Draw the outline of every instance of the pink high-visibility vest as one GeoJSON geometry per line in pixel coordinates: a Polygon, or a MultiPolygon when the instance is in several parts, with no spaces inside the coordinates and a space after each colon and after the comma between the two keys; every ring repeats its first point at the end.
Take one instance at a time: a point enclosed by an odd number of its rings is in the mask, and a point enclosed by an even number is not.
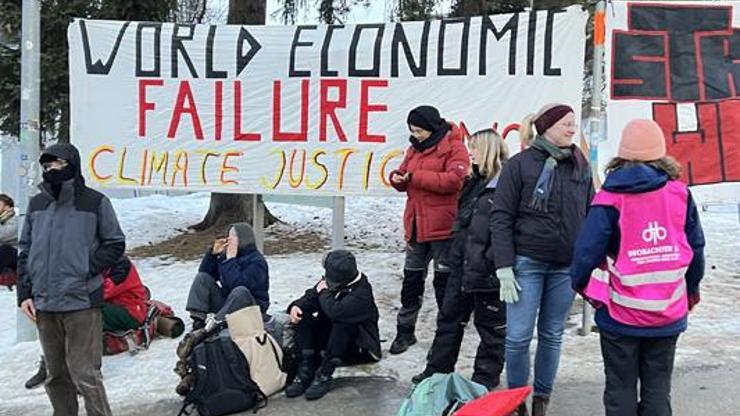
{"type": "Polygon", "coordinates": [[[613,207],[619,211],[620,246],[616,258],[608,257],[605,263],[592,276],[585,290],[586,296],[605,305],[611,317],[620,323],[641,327],[656,327],[674,323],[686,315],[688,308],[685,274],[693,256],[693,251],[687,240],[685,227],[688,199],[688,189],[683,183],[671,180],[664,187],[650,192],[634,194],[614,193],[602,190],[597,193],[592,204],[613,207]]]}

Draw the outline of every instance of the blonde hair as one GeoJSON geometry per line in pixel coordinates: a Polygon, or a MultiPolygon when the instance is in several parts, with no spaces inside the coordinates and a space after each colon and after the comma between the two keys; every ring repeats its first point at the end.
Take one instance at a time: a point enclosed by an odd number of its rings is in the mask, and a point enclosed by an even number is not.
{"type": "Polygon", "coordinates": [[[495,131],[491,129],[486,129],[474,133],[468,140],[469,148],[478,150],[481,158],[478,162],[479,173],[489,181],[499,174],[503,166],[503,162],[507,160],[509,156],[509,152],[508,147],[501,136],[495,131]]]}
{"type": "Polygon", "coordinates": [[[605,171],[607,175],[619,169],[634,166],[640,164],[644,164],[656,168],[665,172],[671,179],[676,180],[680,178],[682,170],[680,163],[671,156],[666,156],[653,161],[634,161],[625,159],[618,157],[613,158],[606,166],[605,171]]]}

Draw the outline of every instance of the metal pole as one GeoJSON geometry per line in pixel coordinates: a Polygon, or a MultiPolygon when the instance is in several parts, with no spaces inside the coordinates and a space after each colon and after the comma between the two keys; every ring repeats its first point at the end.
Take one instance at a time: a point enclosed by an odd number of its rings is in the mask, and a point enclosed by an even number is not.
{"type": "MultiPolygon", "coordinates": [[[[22,7],[21,66],[20,153],[18,196],[19,222],[24,225],[29,199],[35,194],[38,181],[38,162],[40,150],[39,122],[40,46],[40,0],[23,0],[22,7]]],[[[16,342],[32,341],[36,339],[36,329],[18,308],[17,317],[16,342]]],[[[20,232],[23,227],[18,227],[20,232]]]]}
{"type": "MultiPolygon", "coordinates": [[[[592,79],[590,127],[590,143],[589,143],[591,167],[595,178],[598,174],[598,150],[599,138],[601,131],[601,118],[602,112],[601,103],[602,99],[603,73],[603,63],[605,32],[605,1],[599,1],[596,5],[594,20],[594,29],[593,36],[594,47],[592,67],[592,79]]],[[[582,324],[579,334],[584,336],[590,333],[592,328],[592,309],[588,302],[583,302],[582,324]]]]}
{"type": "Polygon", "coordinates": [[[333,250],[344,248],[344,237],[345,215],[345,198],[340,196],[333,197],[332,222],[332,238],[331,245],[333,250]]]}
{"type": "Polygon", "coordinates": [[[253,219],[252,224],[255,235],[255,242],[257,247],[259,251],[264,253],[264,214],[265,212],[261,194],[253,194],[253,219]]]}

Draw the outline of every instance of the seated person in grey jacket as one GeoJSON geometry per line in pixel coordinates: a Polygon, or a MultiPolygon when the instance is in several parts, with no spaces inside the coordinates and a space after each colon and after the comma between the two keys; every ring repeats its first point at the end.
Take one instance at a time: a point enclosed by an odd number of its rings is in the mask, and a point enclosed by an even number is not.
{"type": "Polygon", "coordinates": [[[333,371],[341,364],[349,365],[376,362],[381,358],[378,324],[378,312],[368,278],[358,271],[355,258],[348,250],[336,250],[328,253],[323,262],[325,271],[324,276],[316,285],[305,292],[304,296],[290,304],[288,310],[292,324],[296,326],[295,337],[296,345],[301,355],[297,374],[294,380],[286,389],[286,397],[296,397],[305,393],[306,399],[311,400],[322,398],[331,388],[333,371]]]}
{"type": "Polygon", "coordinates": [[[14,204],[13,199],[5,194],[0,194],[0,274],[11,273],[16,273],[17,257],[18,225],[15,215],[14,204]]]}

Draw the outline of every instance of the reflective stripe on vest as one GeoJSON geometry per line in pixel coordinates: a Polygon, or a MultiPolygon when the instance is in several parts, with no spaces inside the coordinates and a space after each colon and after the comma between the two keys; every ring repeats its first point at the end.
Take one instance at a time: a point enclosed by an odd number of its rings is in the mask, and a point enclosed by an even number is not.
{"type": "Polygon", "coordinates": [[[647,300],[630,297],[617,293],[614,289],[610,288],[610,296],[613,301],[619,305],[633,309],[652,312],[661,312],[665,310],[674,303],[684,297],[686,293],[686,285],[685,280],[682,280],[669,299],[661,300],[647,300]]]}

